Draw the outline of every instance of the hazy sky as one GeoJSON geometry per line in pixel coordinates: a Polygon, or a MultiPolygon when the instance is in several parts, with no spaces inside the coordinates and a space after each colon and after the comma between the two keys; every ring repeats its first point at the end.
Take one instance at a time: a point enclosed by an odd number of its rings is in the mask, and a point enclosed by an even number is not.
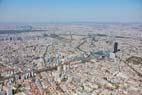
{"type": "Polygon", "coordinates": [[[87,22],[85,21],[92,22],[142,22],[142,0],[0,0],[0,23],[5,22],[22,22],[26,23],[33,22],[78,22],[87,22]]]}

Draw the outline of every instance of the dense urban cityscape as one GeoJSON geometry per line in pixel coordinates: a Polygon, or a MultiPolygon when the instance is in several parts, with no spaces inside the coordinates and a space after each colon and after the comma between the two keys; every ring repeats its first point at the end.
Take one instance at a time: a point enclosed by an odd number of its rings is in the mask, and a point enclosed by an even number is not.
{"type": "Polygon", "coordinates": [[[30,24],[26,25],[22,24],[0,24],[0,95],[142,95],[142,24],[134,23],[74,23],[70,23],[66,24],[30,24]]]}

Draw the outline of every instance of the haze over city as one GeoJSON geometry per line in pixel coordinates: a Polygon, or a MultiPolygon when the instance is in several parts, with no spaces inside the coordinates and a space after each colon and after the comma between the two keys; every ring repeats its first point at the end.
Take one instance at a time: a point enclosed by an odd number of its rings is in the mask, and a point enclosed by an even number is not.
{"type": "Polygon", "coordinates": [[[0,0],[0,95],[142,95],[142,0],[0,0]]]}

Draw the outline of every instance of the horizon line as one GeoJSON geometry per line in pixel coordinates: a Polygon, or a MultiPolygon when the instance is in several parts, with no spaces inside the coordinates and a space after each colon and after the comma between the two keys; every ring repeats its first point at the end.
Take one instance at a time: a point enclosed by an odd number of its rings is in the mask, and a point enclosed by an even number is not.
{"type": "Polygon", "coordinates": [[[94,23],[94,24],[97,23],[95,24],[99,23],[97,24],[101,23],[112,24],[110,23],[115,24],[124,24],[122,23],[126,24],[130,24],[128,23],[133,24],[142,24],[142,22],[131,22],[133,21],[128,22],[116,21],[60,21],[54,22],[56,21],[51,21],[49,22],[0,22],[0,24],[80,24],[91,23],[89,24],[94,23]]]}

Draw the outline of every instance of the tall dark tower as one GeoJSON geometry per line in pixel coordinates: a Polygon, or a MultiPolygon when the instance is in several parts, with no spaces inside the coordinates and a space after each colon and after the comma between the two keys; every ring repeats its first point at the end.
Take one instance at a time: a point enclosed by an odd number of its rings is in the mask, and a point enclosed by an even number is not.
{"type": "Polygon", "coordinates": [[[118,50],[118,42],[115,42],[114,45],[114,49],[113,53],[116,53],[118,50]]]}

